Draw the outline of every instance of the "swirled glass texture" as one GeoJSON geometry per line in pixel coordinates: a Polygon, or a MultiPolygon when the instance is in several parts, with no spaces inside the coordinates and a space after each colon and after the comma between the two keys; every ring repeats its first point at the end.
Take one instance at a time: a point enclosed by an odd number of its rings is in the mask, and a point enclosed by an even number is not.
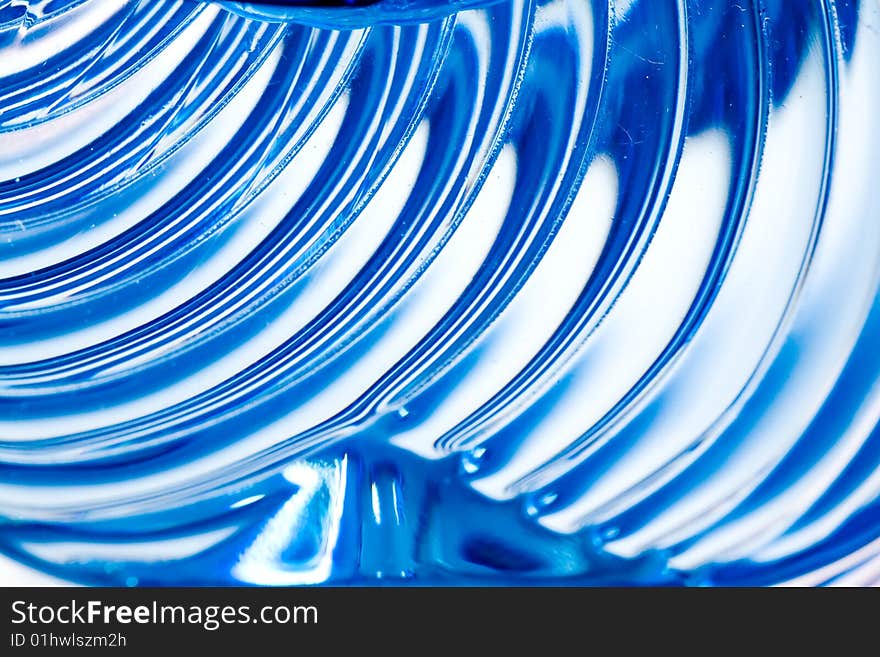
{"type": "Polygon", "coordinates": [[[104,584],[709,584],[871,584],[880,577],[880,266],[880,4],[874,0],[393,0],[369,2],[254,3],[153,0],[0,0],[0,548],[14,559],[73,581],[104,584]]]}

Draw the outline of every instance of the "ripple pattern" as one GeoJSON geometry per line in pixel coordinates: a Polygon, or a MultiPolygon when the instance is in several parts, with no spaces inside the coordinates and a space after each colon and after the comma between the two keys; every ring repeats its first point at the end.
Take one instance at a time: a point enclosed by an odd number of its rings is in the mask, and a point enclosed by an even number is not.
{"type": "Polygon", "coordinates": [[[880,576],[880,215],[876,185],[880,165],[880,5],[873,0],[500,0],[381,1],[351,8],[179,0],[0,0],[0,548],[18,560],[78,582],[110,584],[512,583],[765,585],[875,584],[880,576]]]}

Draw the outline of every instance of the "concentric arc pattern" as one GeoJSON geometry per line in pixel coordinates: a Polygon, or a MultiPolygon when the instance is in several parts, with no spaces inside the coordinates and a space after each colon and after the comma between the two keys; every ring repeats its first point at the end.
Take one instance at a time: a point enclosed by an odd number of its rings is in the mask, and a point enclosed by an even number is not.
{"type": "Polygon", "coordinates": [[[64,579],[97,584],[536,583],[617,584],[875,584],[880,578],[880,202],[880,4],[873,0],[500,0],[382,0],[346,7],[170,0],[0,0],[0,548],[15,559],[64,579]]]}

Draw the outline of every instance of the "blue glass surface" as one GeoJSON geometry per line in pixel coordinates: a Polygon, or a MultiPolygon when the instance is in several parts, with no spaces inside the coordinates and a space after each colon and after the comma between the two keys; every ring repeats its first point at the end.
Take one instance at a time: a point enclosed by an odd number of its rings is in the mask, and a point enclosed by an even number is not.
{"type": "Polygon", "coordinates": [[[70,580],[95,584],[602,584],[659,585],[872,584],[880,577],[880,202],[880,6],[871,0],[400,0],[254,3],[153,0],[0,0],[0,549],[17,560],[70,580]]]}

